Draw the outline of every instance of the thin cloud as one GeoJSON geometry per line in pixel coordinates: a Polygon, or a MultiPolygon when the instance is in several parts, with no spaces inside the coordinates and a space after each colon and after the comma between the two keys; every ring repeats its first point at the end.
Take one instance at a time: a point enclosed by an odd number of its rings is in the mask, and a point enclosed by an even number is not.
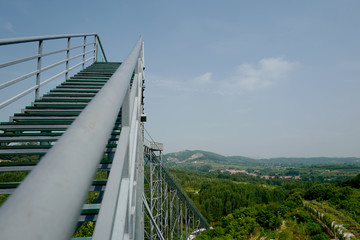
{"type": "Polygon", "coordinates": [[[11,22],[7,21],[2,21],[0,24],[0,28],[12,33],[16,33],[16,32],[13,27],[13,24],[11,22]]]}
{"type": "Polygon", "coordinates": [[[206,84],[211,82],[212,78],[212,74],[211,72],[208,72],[204,73],[204,74],[200,76],[195,78],[195,82],[202,84],[206,84]]]}
{"type": "Polygon", "coordinates": [[[211,72],[206,72],[196,77],[190,78],[178,79],[178,77],[151,76],[152,83],[157,86],[164,89],[175,91],[194,93],[206,92],[207,94],[226,95],[231,95],[239,93],[239,89],[252,90],[266,88],[288,78],[291,73],[300,66],[300,63],[288,61],[281,57],[275,58],[263,58],[256,64],[252,64],[246,63],[238,65],[232,75],[227,78],[223,79],[214,78],[213,73],[211,72]]]}
{"type": "Polygon", "coordinates": [[[187,81],[181,80],[174,78],[174,76],[164,77],[166,76],[157,75],[147,74],[147,81],[151,82],[152,86],[156,88],[163,89],[167,91],[171,91],[190,92],[197,92],[198,90],[199,89],[192,87],[194,86],[187,81]]]}
{"type": "Polygon", "coordinates": [[[282,57],[277,58],[266,58],[262,59],[256,64],[247,64],[249,63],[239,65],[236,69],[233,78],[237,86],[244,88],[248,90],[252,90],[260,88],[265,88],[274,84],[277,82],[287,78],[289,74],[301,65],[297,62],[291,62],[286,60],[282,57]]]}

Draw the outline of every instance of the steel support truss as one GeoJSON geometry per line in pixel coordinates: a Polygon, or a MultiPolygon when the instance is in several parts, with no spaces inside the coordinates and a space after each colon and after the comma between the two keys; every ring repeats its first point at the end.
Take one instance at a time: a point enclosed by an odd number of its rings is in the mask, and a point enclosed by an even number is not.
{"type": "Polygon", "coordinates": [[[161,164],[162,156],[161,151],[145,146],[145,151],[144,158],[145,162],[144,175],[144,216],[144,239],[156,240],[157,239],[190,239],[189,237],[195,232],[201,232],[202,229],[209,228],[209,225],[191,201],[187,198],[185,193],[181,191],[181,187],[177,186],[165,168],[161,164]]]}

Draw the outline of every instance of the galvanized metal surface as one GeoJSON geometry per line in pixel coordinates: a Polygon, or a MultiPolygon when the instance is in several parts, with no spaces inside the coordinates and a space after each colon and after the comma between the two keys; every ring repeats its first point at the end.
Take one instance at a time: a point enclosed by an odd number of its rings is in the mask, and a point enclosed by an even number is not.
{"type": "MultiPolygon", "coordinates": [[[[143,110],[139,98],[139,94],[143,78],[142,77],[143,62],[140,53],[136,61],[135,74],[131,90],[128,88],[122,107],[122,128],[120,136],[113,161],[113,166],[110,173],[106,191],[103,198],[102,205],[93,235],[93,239],[135,239],[135,226],[139,226],[139,212],[135,210],[139,201],[142,202],[141,198],[141,194],[137,194],[138,185],[144,184],[139,179],[139,166],[141,169],[141,162],[143,158],[143,152],[139,150],[139,146],[143,145],[143,138],[140,129],[140,116],[143,110]]],[[[137,236],[144,230],[136,228],[137,236]]]]}
{"type": "Polygon", "coordinates": [[[83,33],[81,34],[75,34],[57,35],[52,35],[40,36],[26,37],[12,38],[4,39],[0,39],[0,45],[16,44],[19,43],[32,42],[42,40],[50,40],[66,38],[70,37],[71,38],[75,37],[92,36],[97,36],[97,34],[95,33],[83,33]]]}
{"type": "MultiPolygon", "coordinates": [[[[142,44],[141,38],[130,54],[104,87],[94,98],[51,150],[44,156],[42,160],[19,187],[15,193],[3,205],[0,212],[0,239],[69,239],[72,234],[86,196],[111,131],[129,86],[129,80],[137,63],[142,44]],[[111,108],[104,108],[109,102],[113,103],[111,108]],[[64,198],[64,196],[72,196],[72,198],[64,198]]],[[[121,192],[126,191],[127,182],[124,178],[122,182],[125,187],[121,192]]],[[[134,198],[131,191],[128,198],[134,198]]],[[[130,171],[136,170],[132,165],[130,171]]],[[[130,173],[129,180],[134,178],[130,173]]],[[[129,236],[127,232],[124,236],[129,236]]]]}

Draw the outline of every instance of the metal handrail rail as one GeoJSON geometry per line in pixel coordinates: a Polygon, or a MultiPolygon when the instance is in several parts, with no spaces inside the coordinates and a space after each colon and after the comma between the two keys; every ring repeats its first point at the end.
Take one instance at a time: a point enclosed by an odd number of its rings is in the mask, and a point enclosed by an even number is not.
{"type": "MultiPolygon", "coordinates": [[[[76,55],[68,59],[65,59],[55,63],[47,66],[38,70],[34,71],[19,77],[9,81],[2,84],[0,84],[0,89],[10,86],[14,84],[27,78],[37,74],[38,73],[43,72],[59,65],[66,62],[77,58],[83,56],[83,53],[76,55]]],[[[93,50],[92,50],[85,52],[85,54],[87,54],[93,52],[93,50]]],[[[46,55],[42,55],[40,56],[44,56],[46,55]]],[[[48,53],[47,55],[49,55],[48,53]]]]}
{"type": "Polygon", "coordinates": [[[82,63],[74,65],[77,67],[81,65],[84,70],[86,63],[91,60],[97,62],[98,52],[98,48],[100,46],[101,54],[107,63],[107,59],[100,41],[98,34],[94,33],[89,33],[87,34],[76,34],[60,35],[40,36],[20,38],[0,39],[0,46],[5,45],[26,43],[29,42],[39,42],[38,50],[38,54],[6,62],[0,64],[0,68],[4,68],[32,60],[37,59],[38,64],[36,70],[10,80],[4,83],[0,84],[0,90],[36,75],[36,83],[32,86],[24,91],[0,103],[0,109],[8,105],[26,95],[34,91],[35,91],[35,99],[39,99],[39,93],[40,87],[64,74],[67,79],[69,71],[73,70],[76,67],[69,67],[69,62],[74,59],[75,59],[83,56],[82,63]],[[45,53],[42,52],[43,46],[43,42],[46,40],[54,40],[56,39],[67,39],[67,48],[66,48],[45,53]],[[44,67],[41,66],[42,58],[56,53],[66,52],[66,57],[62,60],[44,67]],[[41,73],[64,63],[66,64],[66,70],[54,75],[45,81],[41,82],[41,73]],[[82,36],[84,39],[84,43],[70,48],[70,42],[71,38],[77,38],[82,36]],[[70,51],[78,48],[83,48],[83,53],[70,57],[70,51]],[[86,37],[94,35],[94,41],[86,44],[86,37]],[[85,60],[85,56],[94,52],[94,56],[85,60]],[[91,46],[91,45],[95,46],[90,50],[86,52],[86,47],[91,46]]]}
{"type": "MultiPolygon", "coordinates": [[[[139,56],[142,52],[142,39],[141,37],[129,55],[105,85],[55,144],[3,205],[0,212],[0,239],[69,239],[72,235],[93,178],[103,154],[104,149],[118,115],[120,108],[128,104],[128,114],[131,114],[131,105],[127,97],[130,86],[130,80],[133,74],[135,67],[139,65],[139,56]]],[[[134,156],[134,142],[137,136],[131,136],[137,132],[130,127],[130,136],[125,143],[132,145],[133,149],[129,148],[127,155],[134,156]]],[[[132,165],[128,179],[133,179],[134,165],[132,165]]],[[[130,199],[133,195],[129,193],[130,199]]],[[[124,144],[119,140],[119,144],[124,144]]],[[[130,186],[134,186],[133,181],[130,186]]]]}
{"type": "MultiPolygon", "coordinates": [[[[35,59],[39,57],[49,56],[50,55],[62,52],[73,50],[85,46],[83,45],[79,45],[71,48],[67,48],[50,52],[41,54],[38,54],[24,58],[19,59],[15,60],[14,60],[0,64],[0,68],[6,67],[20,63],[35,59]]],[[[85,45],[86,46],[87,46],[95,44],[95,42],[92,42],[85,45]]]]}
{"type": "MultiPolygon", "coordinates": [[[[126,94],[125,100],[122,106],[122,127],[117,147],[113,158],[112,165],[102,202],[102,207],[99,213],[92,239],[96,240],[111,239],[126,239],[125,235],[129,234],[131,240],[135,232],[135,224],[141,222],[142,217],[134,212],[128,212],[132,207],[136,205],[136,209],[141,211],[142,203],[139,207],[135,202],[141,201],[143,189],[134,189],[135,183],[137,188],[144,184],[139,175],[140,170],[139,167],[143,154],[143,150],[139,150],[143,145],[143,138],[141,135],[140,122],[140,118],[142,110],[140,101],[143,78],[143,55],[142,57],[143,46],[141,42],[136,66],[134,70],[134,75],[132,85],[128,90],[126,94]],[[126,224],[131,218],[133,222],[136,217],[136,222],[132,225],[126,224]],[[136,216],[132,217],[132,214],[136,214],[136,216]]],[[[141,229],[136,228],[137,234],[141,234],[141,229]]]]}
{"type": "Polygon", "coordinates": [[[43,40],[50,40],[66,38],[80,37],[89,36],[96,36],[99,34],[93,33],[84,33],[82,34],[77,34],[57,35],[52,35],[40,36],[24,37],[12,38],[4,39],[0,39],[0,45],[15,44],[19,43],[32,42],[43,40]]]}

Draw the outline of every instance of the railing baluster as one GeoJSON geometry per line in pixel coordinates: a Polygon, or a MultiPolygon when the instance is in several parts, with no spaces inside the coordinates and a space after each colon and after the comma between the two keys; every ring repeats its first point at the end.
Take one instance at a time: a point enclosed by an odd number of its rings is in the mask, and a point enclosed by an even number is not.
{"type": "Polygon", "coordinates": [[[70,38],[71,40],[70,36],[67,40],[67,51],[66,55],[67,59],[66,63],[66,67],[65,80],[69,79],[68,78],[69,65],[70,51],[70,38]]]}
{"type": "Polygon", "coordinates": [[[86,48],[86,36],[84,36],[84,40],[83,53],[83,61],[82,68],[84,71],[85,67],[85,62],[86,48]]]}
{"type": "Polygon", "coordinates": [[[95,59],[94,57],[94,62],[97,61],[98,50],[97,47],[97,36],[94,36],[94,55],[95,59]]]}
{"type": "Polygon", "coordinates": [[[38,51],[39,56],[37,62],[37,70],[39,71],[36,75],[36,85],[37,87],[35,91],[35,99],[39,99],[40,85],[41,68],[42,54],[43,44],[43,40],[39,40],[39,44],[38,51]]]}

